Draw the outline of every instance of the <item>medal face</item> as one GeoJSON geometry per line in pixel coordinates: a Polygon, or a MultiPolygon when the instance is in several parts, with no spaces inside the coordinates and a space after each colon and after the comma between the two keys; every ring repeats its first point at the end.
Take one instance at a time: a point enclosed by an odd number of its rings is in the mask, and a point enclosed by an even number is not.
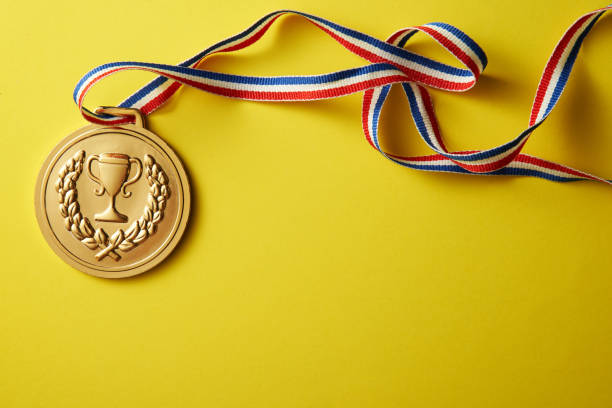
{"type": "Polygon", "coordinates": [[[67,263],[84,272],[98,277],[111,278],[129,277],[147,271],[165,259],[176,246],[185,230],[190,210],[190,189],[186,173],[179,158],[163,140],[143,127],[136,125],[123,125],[116,127],[92,125],[78,130],[60,142],[47,158],[40,171],[36,185],[35,202],[38,222],[46,239],[55,252],[67,263]]]}

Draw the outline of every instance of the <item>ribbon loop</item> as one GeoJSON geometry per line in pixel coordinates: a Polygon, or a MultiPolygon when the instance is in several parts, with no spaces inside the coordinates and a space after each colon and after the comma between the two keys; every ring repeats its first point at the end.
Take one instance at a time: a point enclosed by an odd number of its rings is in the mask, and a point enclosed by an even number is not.
{"type": "Polygon", "coordinates": [[[316,16],[296,11],[282,10],[270,13],[242,32],[216,44],[178,65],[171,65],[135,62],[118,62],[101,65],[88,72],[77,84],[73,97],[87,121],[102,124],[113,125],[129,122],[129,118],[93,112],[83,107],[84,97],[93,84],[114,73],[130,69],[144,70],[160,75],[119,104],[119,108],[134,108],[147,115],[163,105],[183,84],[223,96],[262,101],[299,101],[332,98],[363,91],[362,124],[366,138],[371,145],[387,158],[401,165],[420,170],[493,175],[528,175],[556,181],[594,180],[612,184],[607,180],[565,166],[520,153],[532,132],[547,118],[562,94],[583,40],[596,22],[611,6],[607,6],[584,15],[571,25],[555,48],[547,64],[537,89],[527,128],[512,140],[492,149],[450,152],[445,147],[426,86],[452,92],[466,91],[474,86],[487,64],[487,57],[482,48],[466,34],[455,27],[444,23],[431,23],[399,30],[383,41],[316,16]],[[284,14],[293,14],[301,16],[325,32],[345,48],[368,61],[368,65],[321,75],[263,77],[226,74],[199,69],[199,64],[209,55],[243,49],[257,42],[277,19],[284,14]],[[403,157],[383,151],[379,143],[378,126],[382,107],[393,84],[401,84],[410,104],[410,110],[418,132],[435,154],[424,156],[403,157]],[[436,41],[454,56],[465,68],[458,68],[403,49],[408,40],[417,32],[422,32],[436,41]]]}

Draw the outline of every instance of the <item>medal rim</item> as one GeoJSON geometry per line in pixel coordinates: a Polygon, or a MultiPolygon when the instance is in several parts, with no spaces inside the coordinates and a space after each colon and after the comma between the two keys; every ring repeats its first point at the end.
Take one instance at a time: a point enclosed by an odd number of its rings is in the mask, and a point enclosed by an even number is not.
{"type": "Polygon", "coordinates": [[[74,131],[57,143],[45,159],[39,171],[35,187],[35,195],[34,200],[37,222],[45,239],[53,251],[66,263],[78,270],[92,276],[113,279],[125,278],[138,275],[148,271],[163,262],[174,250],[182,238],[189,220],[191,208],[191,190],[188,176],[181,159],[171,147],[160,137],[147,128],[131,124],[125,124],[117,126],[110,126],[91,124],[74,131]],[[52,170],[61,155],[72,145],[96,133],[110,132],[122,130],[137,134],[141,137],[148,139],[155,144],[167,155],[178,174],[178,181],[182,189],[182,206],[180,210],[180,219],[174,233],[168,237],[162,249],[150,259],[144,258],[145,262],[127,270],[107,271],[90,267],[80,258],[68,250],[57,237],[47,218],[46,195],[52,170]]]}

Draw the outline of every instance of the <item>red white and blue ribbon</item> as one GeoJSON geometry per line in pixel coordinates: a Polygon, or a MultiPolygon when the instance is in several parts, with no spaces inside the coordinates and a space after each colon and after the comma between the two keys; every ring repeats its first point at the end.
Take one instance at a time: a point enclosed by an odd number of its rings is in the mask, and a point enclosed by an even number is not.
{"type": "Polygon", "coordinates": [[[498,175],[526,175],[557,181],[594,180],[612,184],[609,180],[529,155],[520,153],[532,132],[547,118],[559,99],[565,87],[583,40],[596,22],[612,5],[584,14],[570,26],[556,46],[546,65],[536,92],[528,127],[515,138],[500,146],[486,150],[448,151],[442,139],[427,87],[456,92],[466,91],[474,86],[487,64],[487,57],[477,43],[456,27],[443,23],[432,23],[399,30],[383,41],[316,16],[297,11],[283,10],[268,14],[241,33],[220,42],[178,65],[170,65],[136,62],[118,62],[101,65],[87,73],[77,84],[73,97],[87,121],[99,124],[114,125],[130,122],[130,118],[113,116],[90,111],[83,106],[84,97],[93,84],[110,74],[129,69],[145,70],[160,75],[118,105],[125,108],[138,108],[145,116],[159,108],[184,84],[219,95],[249,100],[286,102],[332,98],[364,91],[362,111],[362,124],[367,141],[384,156],[396,163],[413,169],[471,174],[498,175]],[[215,53],[236,51],[257,42],[277,19],[284,14],[293,14],[301,16],[325,32],[350,51],[368,61],[368,65],[321,75],[264,77],[227,74],[197,68],[205,58],[215,53]],[[420,135],[435,154],[423,156],[404,157],[385,152],[379,143],[378,126],[382,107],[393,84],[401,84],[408,99],[413,120],[420,135]],[[428,35],[452,54],[464,66],[460,69],[403,49],[408,40],[418,32],[428,35]]]}

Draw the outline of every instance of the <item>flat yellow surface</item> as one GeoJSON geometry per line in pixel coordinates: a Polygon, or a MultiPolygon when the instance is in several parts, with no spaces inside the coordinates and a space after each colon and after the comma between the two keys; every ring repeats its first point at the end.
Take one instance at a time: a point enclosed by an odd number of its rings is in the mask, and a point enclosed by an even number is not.
{"type": "MultiPolygon", "coordinates": [[[[76,1],[3,2],[0,13],[0,218],[0,407],[211,407],[612,407],[612,273],[610,248],[612,188],[594,183],[559,184],[530,178],[496,178],[423,173],[403,168],[383,159],[362,138],[360,119],[361,95],[314,103],[272,104],[235,101],[187,88],[149,119],[149,127],[175,147],[190,172],[195,206],[191,223],[179,249],[158,268],[138,278],[114,281],[90,277],[67,266],[49,249],[36,224],[33,200],[35,179],[45,156],[61,138],[85,124],[71,100],[72,88],[84,72],[101,63],[124,60],[175,63],[244,28],[269,11],[285,7],[307,11],[382,38],[399,28],[438,20],[456,25],[474,37],[488,53],[490,64],[477,88],[464,94],[433,93],[434,102],[451,149],[492,147],[513,137],[524,128],[540,73],[560,35],[580,14],[605,4],[593,0],[488,2],[476,1],[278,1],[222,2],[167,0],[82,2],[76,1]]],[[[526,152],[612,177],[610,114],[612,107],[611,17],[604,17],[587,39],[560,105],[527,145],[526,152]]],[[[301,18],[286,17],[254,48],[232,55],[214,57],[203,66],[218,71],[266,75],[320,73],[364,64],[301,18]]],[[[383,139],[388,148],[399,153],[427,153],[410,120],[406,101],[395,90],[383,118],[383,139]]],[[[151,74],[128,71],[99,83],[86,100],[89,107],[115,104],[151,78],[151,74]]],[[[451,63],[450,57],[420,36],[411,48],[451,63]]]]}

